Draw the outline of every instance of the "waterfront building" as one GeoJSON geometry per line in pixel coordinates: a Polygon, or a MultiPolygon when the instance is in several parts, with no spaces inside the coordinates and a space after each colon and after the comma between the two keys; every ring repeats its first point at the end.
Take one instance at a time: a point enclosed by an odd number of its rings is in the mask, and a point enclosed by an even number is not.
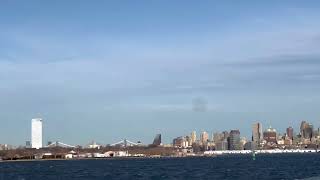
{"type": "Polygon", "coordinates": [[[292,139],[288,136],[286,136],[284,140],[284,145],[292,145],[293,143],[293,139],[292,139]]]}
{"type": "Polygon", "coordinates": [[[103,146],[99,144],[98,144],[94,141],[92,141],[87,147],[87,148],[92,149],[99,149],[103,146]]]}
{"type": "Polygon", "coordinates": [[[192,146],[192,144],[190,144],[191,138],[188,136],[185,137],[181,136],[179,137],[178,137],[174,139],[173,140],[173,147],[184,148],[186,148],[192,146]]]}
{"type": "Polygon", "coordinates": [[[42,118],[34,118],[33,120],[32,118],[31,133],[31,146],[32,148],[36,148],[37,149],[42,148],[42,125],[43,121],[42,118]]]}
{"type": "Polygon", "coordinates": [[[214,138],[213,136],[213,142],[216,144],[220,142],[223,138],[223,135],[220,133],[215,133],[213,134],[214,138]]]}
{"type": "Polygon", "coordinates": [[[266,142],[266,143],[273,144],[277,144],[277,133],[275,129],[270,127],[264,131],[263,136],[263,137],[266,142]]]}
{"type": "Polygon", "coordinates": [[[173,139],[173,147],[183,147],[184,145],[184,141],[182,136],[178,137],[173,139]]]}
{"type": "Polygon", "coordinates": [[[240,131],[238,130],[231,130],[229,136],[228,141],[229,139],[228,144],[229,150],[241,150],[240,137],[240,131]]]}
{"type": "Polygon", "coordinates": [[[278,139],[277,142],[278,145],[284,145],[285,144],[285,140],[283,139],[278,139]]]}
{"type": "Polygon", "coordinates": [[[227,137],[225,137],[225,133],[214,133],[213,137],[213,141],[215,145],[215,149],[218,150],[228,150],[228,144],[227,137]]]}
{"type": "Polygon", "coordinates": [[[222,134],[223,134],[223,138],[226,139],[229,137],[229,132],[227,131],[223,131],[222,134]]]}
{"type": "Polygon", "coordinates": [[[185,147],[183,148],[188,147],[189,147],[190,143],[189,145],[189,141],[188,138],[190,137],[187,136],[183,138],[183,142],[182,147],[185,147]]]}
{"type": "Polygon", "coordinates": [[[301,124],[300,128],[300,132],[302,139],[307,139],[311,140],[311,139],[313,136],[313,125],[309,123],[305,122],[307,121],[302,121],[301,124]]]}
{"type": "Polygon", "coordinates": [[[241,137],[240,140],[240,149],[243,150],[244,149],[244,145],[247,143],[247,139],[245,137],[241,137]]]}
{"type": "Polygon", "coordinates": [[[248,143],[247,141],[244,145],[243,149],[246,150],[252,150],[253,144],[250,140],[248,143]]]}
{"type": "Polygon", "coordinates": [[[291,126],[287,128],[286,131],[287,137],[292,140],[293,140],[293,128],[291,126]]]}
{"type": "Polygon", "coordinates": [[[185,139],[185,140],[188,144],[188,146],[192,146],[192,140],[190,136],[186,136],[185,139]]]}
{"type": "Polygon", "coordinates": [[[261,145],[260,144],[262,139],[262,127],[260,123],[254,123],[252,127],[252,141],[256,149],[257,148],[261,145]]]}
{"type": "Polygon", "coordinates": [[[228,150],[228,143],[226,139],[222,140],[221,140],[217,142],[215,142],[215,149],[218,150],[228,150]]]}
{"type": "Polygon", "coordinates": [[[202,132],[200,136],[200,140],[202,144],[206,144],[208,142],[209,136],[207,132],[205,131],[203,132],[202,132]]]}
{"type": "Polygon", "coordinates": [[[227,140],[227,138],[224,133],[214,133],[213,141],[214,143],[218,143],[224,140],[227,140]]]}

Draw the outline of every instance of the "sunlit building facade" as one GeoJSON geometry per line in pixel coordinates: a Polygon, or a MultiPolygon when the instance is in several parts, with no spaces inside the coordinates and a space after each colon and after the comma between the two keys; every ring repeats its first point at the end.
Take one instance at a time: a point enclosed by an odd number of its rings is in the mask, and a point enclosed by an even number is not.
{"type": "Polygon", "coordinates": [[[36,148],[37,149],[42,148],[42,125],[43,121],[42,118],[34,118],[33,120],[32,118],[31,133],[31,146],[32,148],[36,148]]]}

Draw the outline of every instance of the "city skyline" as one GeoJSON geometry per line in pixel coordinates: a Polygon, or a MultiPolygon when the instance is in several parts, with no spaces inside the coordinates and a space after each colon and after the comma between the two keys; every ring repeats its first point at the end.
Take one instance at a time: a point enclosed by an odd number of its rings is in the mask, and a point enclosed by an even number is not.
{"type": "MultiPolygon", "coordinates": [[[[215,143],[225,140],[230,136],[230,140],[233,144],[237,144],[230,147],[228,145],[228,149],[232,150],[236,150],[241,149],[239,145],[240,141],[244,140],[244,143],[249,142],[251,143],[250,147],[256,149],[260,147],[261,142],[265,140],[277,144],[279,138],[283,137],[287,140],[294,140],[295,137],[300,136],[302,138],[307,140],[306,143],[310,143],[312,138],[318,138],[320,132],[320,127],[314,129],[314,125],[308,122],[303,120],[300,124],[300,128],[295,129],[289,124],[285,131],[280,131],[274,128],[270,124],[267,128],[262,128],[262,124],[260,122],[256,122],[252,124],[252,133],[250,138],[240,135],[241,133],[238,128],[230,129],[226,129],[222,131],[213,131],[208,133],[207,131],[201,131],[197,133],[195,130],[191,131],[190,135],[183,135],[173,139],[173,146],[175,143],[184,144],[181,146],[186,147],[193,146],[194,143],[200,144],[215,143]]],[[[43,123],[43,119],[39,117],[31,119],[31,135],[30,137],[31,141],[27,140],[25,146],[27,148],[33,148],[38,149],[50,146],[56,143],[61,143],[71,147],[82,146],[87,147],[91,142],[92,146],[103,146],[107,145],[118,144],[119,142],[116,143],[103,141],[98,143],[94,140],[88,143],[84,144],[77,144],[71,145],[63,143],[61,139],[50,139],[46,141],[48,142],[43,142],[43,129],[42,131],[43,123]]],[[[156,135],[152,143],[146,142],[142,142],[139,140],[134,144],[159,146],[172,144],[167,142],[162,142],[161,133],[156,135]]],[[[126,136],[120,141],[134,143],[128,140],[126,136]]],[[[218,144],[215,144],[216,149],[218,144]]],[[[132,137],[135,139],[137,137],[132,137]]]]}
{"type": "Polygon", "coordinates": [[[309,121],[317,129],[320,124],[320,116],[317,109],[320,105],[320,51],[318,47],[320,43],[319,1],[309,1],[305,3],[299,1],[237,2],[216,2],[212,1],[192,2],[170,1],[161,2],[147,1],[100,2],[92,3],[72,0],[68,1],[42,2],[32,0],[24,2],[4,0],[0,7],[0,110],[0,143],[9,143],[15,145],[23,145],[31,133],[30,121],[37,113],[41,113],[45,122],[43,127],[44,141],[59,140],[72,144],[81,144],[95,140],[99,142],[116,142],[124,138],[133,137],[132,141],[152,142],[155,134],[162,134],[161,139],[166,142],[194,130],[198,133],[204,131],[209,133],[235,129],[239,129],[242,136],[251,137],[253,123],[260,122],[265,129],[270,125],[284,133],[289,126],[298,131],[301,120],[309,121]]]}

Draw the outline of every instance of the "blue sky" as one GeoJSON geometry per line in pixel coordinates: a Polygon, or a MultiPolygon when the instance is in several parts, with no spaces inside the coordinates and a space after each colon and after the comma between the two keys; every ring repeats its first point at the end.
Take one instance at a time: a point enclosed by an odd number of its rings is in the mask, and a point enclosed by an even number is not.
{"type": "Polygon", "coordinates": [[[320,83],[320,22],[320,4],[316,1],[268,1],[264,2],[252,1],[233,2],[229,1],[106,1],[23,1],[2,0],[0,4],[0,120],[0,143],[23,144],[30,136],[30,120],[40,112],[44,119],[45,140],[59,140],[71,144],[85,144],[92,140],[105,144],[116,142],[123,138],[150,143],[156,133],[161,133],[165,143],[170,143],[173,137],[189,134],[192,130],[214,132],[239,128],[243,136],[250,137],[252,123],[258,121],[265,127],[272,125],[280,132],[284,132],[286,127],[293,126],[296,131],[301,120],[307,120],[319,127],[320,83]],[[206,108],[200,111],[195,110],[194,105],[200,100],[206,108]]]}

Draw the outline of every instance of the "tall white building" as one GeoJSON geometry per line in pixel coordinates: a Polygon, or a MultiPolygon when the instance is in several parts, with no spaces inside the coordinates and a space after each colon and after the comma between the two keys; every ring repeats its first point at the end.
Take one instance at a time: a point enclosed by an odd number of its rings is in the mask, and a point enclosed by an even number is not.
{"type": "Polygon", "coordinates": [[[32,118],[31,135],[31,146],[32,148],[36,148],[37,149],[42,148],[42,119],[40,118],[34,118],[33,120],[32,118]]]}

